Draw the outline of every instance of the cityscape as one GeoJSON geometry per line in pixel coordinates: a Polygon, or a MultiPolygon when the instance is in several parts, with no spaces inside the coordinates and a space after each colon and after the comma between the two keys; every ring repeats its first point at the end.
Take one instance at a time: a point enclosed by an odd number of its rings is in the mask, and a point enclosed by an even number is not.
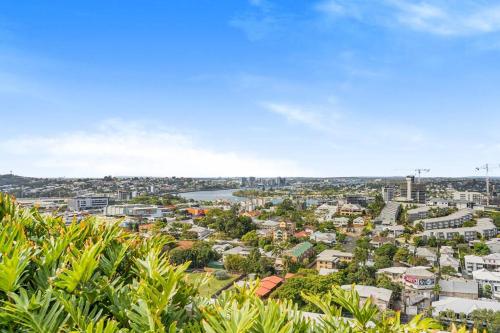
{"type": "Polygon", "coordinates": [[[492,0],[363,0],[220,0],[22,1],[0,1],[0,280],[0,332],[60,333],[500,333],[500,47],[500,3],[492,0]]]}

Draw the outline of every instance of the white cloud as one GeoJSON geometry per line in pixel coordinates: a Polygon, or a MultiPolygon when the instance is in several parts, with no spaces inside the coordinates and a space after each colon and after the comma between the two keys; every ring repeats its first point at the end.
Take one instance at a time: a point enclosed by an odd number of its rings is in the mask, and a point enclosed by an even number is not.
{"type": "Polygon", "coordinates": [[[314,7],[319,11],[332,17],[345,16],[350,16],[362,21],[371,22],[387,25],[392,25],[395,20],[400,25],[414,30],[442,36],[466,36],[490,33],[500,31],[500,4],[491,1],[477,2],[450,2],[434,0],[423,1],[403,0],[381,0],[377,2],[355,3],[349,1],[327,0],[320,3],[314,7]]]}
{"type": "Polygon", "coordinates": [[[147,126],[134,123],[117,121],[108,121],[94,130],[69,133],[59,133],[43,136],[21,136],[0,142],[0,153],[2,157],[0,164],[0,171],[5,172],[12,170],[18,174],[34,176],[99,177],[109,174],[131,176],[239,176],[243,175],[268,176],[282,175],[287,176],[294,176],[307,173],[299,168],[293,161],[258,157],[246,152],[221,152],[201,146],[184,134],[178,134],[156,126],[147,126]]]}
{"type": "Polygon", "coordinates": [[[316,111],[308,111],[301,107],[285,104],[267,102],[262,104],[262,106],[269,111],[282,116],[286,118],[290,122],[300,123],[317,130],[328,131],[332,129],[334,119],[339,117],[339,113],[329,113],[328,115],[324,113],[316,111]]]}

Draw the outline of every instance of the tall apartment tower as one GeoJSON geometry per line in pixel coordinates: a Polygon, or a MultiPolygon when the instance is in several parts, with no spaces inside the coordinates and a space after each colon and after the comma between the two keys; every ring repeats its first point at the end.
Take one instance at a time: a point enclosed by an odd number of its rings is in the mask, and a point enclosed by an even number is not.
{"type": "Polygon", "coordinates": [[[386,203],[393,200],[395,196],[395,188],[392,186],[384,186],[382,189],[382,196],[385,203],[386,201],[386,203]]]}

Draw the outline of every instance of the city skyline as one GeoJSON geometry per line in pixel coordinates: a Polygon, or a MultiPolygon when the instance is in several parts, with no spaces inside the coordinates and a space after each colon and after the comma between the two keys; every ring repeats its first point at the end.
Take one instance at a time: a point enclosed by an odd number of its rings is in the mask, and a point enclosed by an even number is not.
{"type": "MultiPolygon", "coordinates": [[[[499,96],[497,91],[500,81],[500,6],[492,1],[468,1],[453,6],[447,1],[422,1],[385,0],[366,3],[347,1],[305,1],[295,2],[254,0],[250,1],[114,2],[49,2],[23,3],[8,0],[0,4],[0,105],[3,139],[0,143],[0,175],[11,172],[25,176],[75,177],[130,176],[180,176],[203,177],[232,176],[334,177],[347,176],[403,176],[418,168],[432,169],[426,176],[485,176],[474,168],[487,163],[500,163],[499,96]]],[[[490,176],[500,176],[500,169],[491,169],[490,176]]]]}

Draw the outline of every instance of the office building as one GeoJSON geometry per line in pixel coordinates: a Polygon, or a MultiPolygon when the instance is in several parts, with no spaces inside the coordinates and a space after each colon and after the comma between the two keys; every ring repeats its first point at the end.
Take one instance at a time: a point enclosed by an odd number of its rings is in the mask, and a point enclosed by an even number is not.
{"type": "Polygon", "coordinates": [[[109,200],[108,197],[100,196],[89,196],[87,197],[76,197],[68,200],[68,206],[71,210],[78,211],[82,210],[101,209],[105,208],[108,204],[109,200]]]}

